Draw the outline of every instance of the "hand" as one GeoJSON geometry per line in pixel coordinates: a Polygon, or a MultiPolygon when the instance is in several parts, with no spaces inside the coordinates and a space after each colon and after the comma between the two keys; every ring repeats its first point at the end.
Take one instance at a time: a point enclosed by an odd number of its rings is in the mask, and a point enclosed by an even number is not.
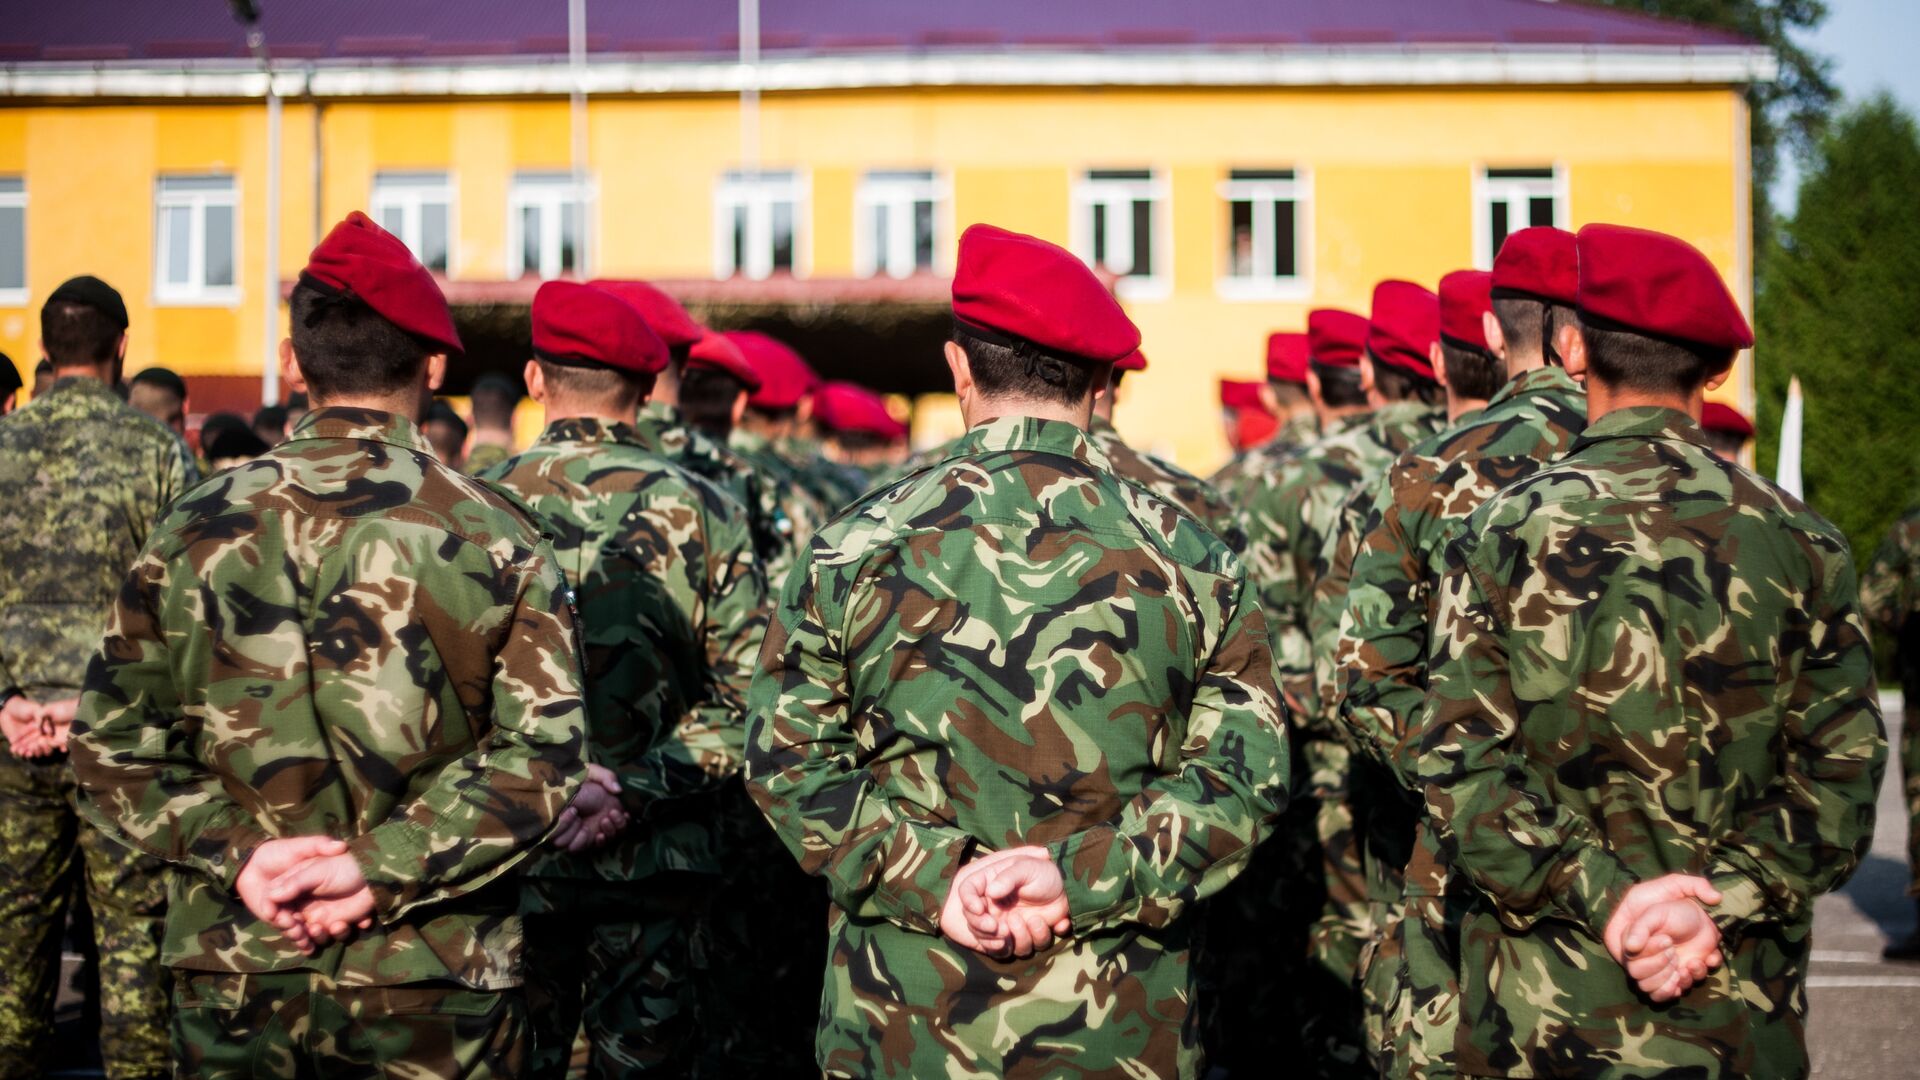
{"type": "Polygon", "coordinates": [[[954,889],[973,935],[989,955],[1025,957],[1048,947],[1056,935],[1067,933],[1071,925],[1063,878],[1046,848],[1023,847],[995,853],[968,867],[975,872],[956,879],[954,889]]]}
{"type": "Polygon", "coordinates": [[[1717,904],[1722,897],[1705,878],[1689,875],[1671,874],[1633,886],[1610,919],[1604,935],[1607,950],[1644,992],[1657,1002],[1672,1000],[1684,994],[1721,963],[1719,930],[1702,906],[1717,904]]]}
{"type": "Polygon", "coordinates": [[[575,798],[563,811],[549,840],[556,847],[571,853],[579,853],[608,843],[627,826],[629,818],[620,800],[621,789],[617,776],[607,767],[589,763],[587,767],[587,778],[575,798]]]}
{"type": "Polygon", "coordinates": [[[271,898],[271,887],[277,878],[311,859],[343,855],[347,849],[344,842],[326,836],[304,836],[269,840],[255,849],[235,881],[235,892],[249,911],[257,918],[275,925],[306,955],[312,955],[314,948],[303,921],[295,917],[294,912],[271,898]]]}
{"type": "Polygon", "coordinates": [[[355,857],[345,853],[344,844],[341,852],[311,858],[289,869],[274,880],[268,890],[269,900],[286,908],[299,922],[312,945],[322,946],[347,938],[353,928],[366,929],[371,927],[374,898],[355,857]]]}
{"type": "Polygon", "coordinates": [[[14,756],[23,759],[38,758],[54,752],[51,726],[47,720],[44,707],[22,694],[16,694],[0,707],[0,733],[3,733],[14,756]]]}
{"type": "Polygon", "coordinates": [[[43,714],[49,734],[57,750],[64,753],[67,749],[70,730],[77,713],[81,698],[75,697],[47,703],[43,707],[43,714]]]}

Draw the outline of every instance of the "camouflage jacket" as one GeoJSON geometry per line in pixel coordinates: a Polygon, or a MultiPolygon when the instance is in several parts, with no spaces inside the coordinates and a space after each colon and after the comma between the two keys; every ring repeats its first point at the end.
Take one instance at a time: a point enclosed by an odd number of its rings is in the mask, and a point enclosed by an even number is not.
{"type": "Polygon", "coordinates": [[[859,469],[841,465],[826,458],[818,441],[798,436],[792,436],[770,443],[772,450],[797,471],[805,485],[828,510],[831,518],[875,485],[874,479],[859,469]]]}
{"type": "Polygon", "coordinates": [[[870,495],[820,533],[786,587],[751,691],[749,789],[804,868],[826,879],[835,907],[819,1052],[823,1069],[857,1075],[1055,1075],[1063,1071],[1167,1076],[1196,1070],[1195,1025],[1183,1023],[1191,994],[1188,907],[1236,876],[1284,803],[1288,753],[1264,620],[1233,553],[1186,513],[1119,479],[1081,429],[1060,422],[1008,417],[972,429],[944,460],[870,495]],[[1031,960],[998,963],[938,937],[941,907],[955,871],[973,855],[1022,844],[1047,845],[1065,874],[1074,932],[1031,960]]]}
{"type": "Polygon", "coordinates": [[[720,486],[745,508],[756,550],[771,585],[777,587],[793,564],[797,529],[817,527],[818,521],[796,522],[790,512],[792,500],[783,500],[776,484],[746,458],[710,436],[689,426],[675,406],[652,400],[640,409],[634,429],[643,447],[720,486]]]}
{"type": "Polygon", "coordinates": [[[462,465],[463,470],[472,475],[482,475],[514,455],[509,447],[493,442],[474,444],[462,465]]]}
{"type": "Polygon", "coordinates": [[[795,550],[803,549],[814,534],[848,499],[830,485],[819,466],[832,467],[824,459],[804,464],[789,457],[763,436],[737,428],[730,435],[727,448],[750,465],[769,489],[780,493],[779,501],[792,526],[791,544],[795,550]]]}
{"type": "Polygon", "coordinates": [[[719,871],[717,841],[704,804],[675,797],[712,790],[739,768],[744,735],[743,701],[765,630],[766,589],[748,532],[744,509],[716,486],[643,448],[630,424],[576,417],[551,423],[535,444],[486,475],[530,506],[546,525],[561,569],[576,596],[584,651],[590,758],[619,775],[635,822],[621,838],[589,857],[547,853],[528,871],[542,876],[596,876],[632,881],[662,870],[719,871]]]}
{"type": "Polygon", "coordinates": [[[1302,450],[1321,438],[1318,417],[1312,412],[1305,412],[1291,418],[1266,442],[1237,454],[1207,480],[1210,485],[1233,505],[1238,505],[1248,483],[1274,461],[1302,450]]]}
{"type": "Polygon", "coordinates": [[[1418,778],[1450,863],[1479,890],[1460,930],[1460,1073],[1487,1076],[1561,1076],[1575,1059],[1589,1076],[1804,1077],[1804,989],[1814,897],[1844,881],[1868,846],[1886,749],[1852,564],[1839,531],[1765,480],[1711,455],[1699,424],[1677,411],[1643,406],[1612,412],[1590,425],[1560,462],[1497,494],[1470,517],[1443,556],[1418,778]],[[1641,997],[1601,944],[1604,928],[1628,886],[1672,871],[1708,876],[1724,897],[1710,912],[1722,929],[1725,964],[1678,1001],[1656,1006],[1641,997]]]}
{"type": "Polygon", "coordinates": [[[1897,635],[1911,616],[1920,614],[1920,508],[1909,511],[1891,527],[1861,580],[1861,607],[1872,625],[1890,635],[1897,635]]]}
{"type": "Polygon", "coordinates": [[[198,479],[196,466],[169,429],[121,401],[111,388],[93,378],[67,377],[0,422],[0,691],[16,688],[39,702],[76,697],[126,575],[164,508],[198,479]]]}
{"type": "Polygon", "coordinates": [[[158,523],[126,581],[86,684],[71,751],[87,815],[128,843],[189,871],[171,875],[163,958],[172,967],[232,972],[314,969],[344,984],[367,986],[442,979],[490,989],[518,983],[518,889],[504,875],[542,840],[584,776],[585,723],[575,625],[553,552],[535,525],[503,495],[439,462],[413,423],[387,413],[326,407],[306,414],[285,444],[196,486],[158,523]],[[255,846],[271,837],[319,834],[346,839],[376,898],[376,927],[309,959],[239,903],[232,886],[255,846]]]}
{"type": "Polygon", "coordinates": [[[1182,508],[1213,531],[1237,554],[1245,552],[1246,540],[1234,510],[1209,483],[1167,462],[1126,445],[1113,423],[1095,416],[1088,430],[1088,437],[1107,459],[1116,475],[1145,487],[1164,500],[1182,508]]]}
{"type": "Polygon", "coordinates": [[[1308,751],[1309,782],[1322,791],[1338,787],[1339,756],[1319,705],[1308,620],[1313,589],[1324,569],[1321,562],[1344,504],[1356,491],[1382,473],[1400,453],[1438,430],[1444,421],[1444,409],[1406,400],[1342,420],[1319,442],[1300,453],[1279,459],[1264,475],[1253,478],[1251,493],[1242,506],[1248,539],[1249,575],[1257,587],[1273,633],[1282,682],[1295,723],[1323,746],[1308,751]]]}

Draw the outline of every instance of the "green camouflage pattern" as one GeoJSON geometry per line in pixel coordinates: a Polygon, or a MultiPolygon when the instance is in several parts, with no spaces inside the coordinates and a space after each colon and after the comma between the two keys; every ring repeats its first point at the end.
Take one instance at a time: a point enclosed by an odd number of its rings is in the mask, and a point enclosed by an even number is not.
{"type": "Polygon", "coordinates": [[[365,987],[338,985],[315,972],[183,972],[174,990],[175,1014],[173,1044],[179,1077],[200,1080],[305,1080],[310,1077],[380,1077],[395,1080],[515,1080],[528,1075],[526,1006],[518,990],[483,991],[445,983],[365,987]]]}
{"type": "Polygon", "coordinates": [[[462,464],[463,470],[471,475],[482,475],[493,469],[513,456],[512,449],[498,443],[488,442],[474,444],[462,464]]]}
{"type": "Polygon", "coordinates": [[[1166,461],[1128,446],[1112,423],[1095,415],[1088,429],[1088,437],[1106,457],[1116,475],[1141,486],[1186,511],[1213,531],[1237,554],[1245,552],[1246,537],[1238,522],[1237,513],[1209,483],[1166,461]]]}
{"type": "Polygon", "coordinates": [[[1910,874],[1909,894],[1920,899],[1920,617],[1920,550],[1920,508],[1910,511],[1892,526],[1861,580],[1861,605],[1872,627],[1894,643],[1894,664],[1902,685],[1903,710],[1899,749],[1904,798],[1908,813],[1908,855],[1910,874]]]}
{"type": "Polygon", "coordinates": [[[1644,406],[1613,411],[1592,423],[1559,462],[1500,492],[1459,526],[1443,557],[1417,775],[1449,865],[1477,890],[1460,926],[1458,1071],[1473,1076],[1798,1077],[1806,1075],[1805,988],[1814,897],[1844,882],[1868,846],[1886,750],[1868,643],[1845,539],[1832,526],[1768,482],[1711,454],[1699,424],[1679,411],[1644,406]],[[1601,943],[1605,926],[1630,884],[1669,873],[1707,876],[1724,898],[1710,910],[1722,933],[1723,965],[1678,1000],[1657,1006],[1641,996],[1601,943]]]}
{"type": "Polygon", "coordinates": [[[1234,553],[1185,512],[1120,479],[1080,428],[1058,421],[1005,417],[970,430],[947,460],[867,497],[820,533],[786,586],[752,691],[747,771],[753,796],[804,868],[826,879],[835,909],[817,1055],[825,1072],[857,1075],[1195,1075],[1201,1065],[1188,954],[1195,921],[1182,916],[1238,873],[1284,803],[1289,754],[1264,621],[1234,553]],[[940,910],[953,875],[971,854],[1025,844],[1048,846],[1065,877],[1073,932],[1029,960],[993,961],[938,937],[940,910]]]}
{"type": "Polygon", "coordinates": [[[804,547],[814,533],[847,501],[837,492],[829,494],[820,474],[812,467],[796,463],[778,450],[771,441],[760,435],[737,428],[729,436],[727,449],[754,469],[766,489],[778,493],[779,506],[792,524],[791,545],[796,550],[804,547]]]}
{"type": "Polygon", "coordinates": [[[634,881],[665,870],[721,871],[719,845],[709,801],[684,798],[713,791],[739,768],[743,752],[745,696],[765,631],[767,592],[741,505],[717,486],[649,451],[631,423],[572,417],[551,423],[532,446],[485,476],[532,509],[542,522],[579,613],[585,666],[589,758],[615,772],[634,822],[617,840],[586,856],[544,852],[526,871],[538,875],[634,881]]]}
{"type": "Polygon", "coordinates": [[[412,422],[361,408],[314,409],[280,447],[189,490],[155,528],[122,588],[73,727],[72,758],[89,817],[135,847],[172,863],[164,961],[178,969],[247,973],[308,969],[344,985],[383,985],[442,979],[490,990],[518,984],[517,882],[504,876],[545,837],[584,777],[585,727],[577,633],[555,555],[526,511],[495,490],[438,462],[412,422]],[[376,926],[309,959],[234,896],[233,882],[255,846],[271,837],[317,834],[345,839],[375,897],[376,926]]]}
{"type": "Polygon", "coordinates": [[[0,561],[0,690],[15,687],[40,702],[76,697],[126,575],[164,508],[198,480],[197,469],[168,428],[123,402],[105,382],[71,375],[0,420],[0,561]]]}
{"type": "Polygon", "coordinates": [[[793,565],[798,546],[795,536],[803,530],[809,535],[822,523],[812,518],[803,492],[781,491],[767,474],[727,446],[687,424],[676,406],[651,400],[640,408],[634,427],[644,448],[720,486],[746,509],[756,550],[770,585],[777,588],[793,565]]]}
{"type": "Polygon", "coordinates": [[[1370,918],[1377,944],[1360,971],[1370,1050],[1377,1060],[1399,1062],[1400,1075],[1419,1078],[1450,1075],[1443,1047],[1450,1052],[1452,1031],[1431,1025],[1457,1020],[1457,979],[1446,943],[1457,929],[1446,924],[1448,880],[1437,846],[1420,823],[1410,728],[1424,702],[1434,568],[1445,531],[1505,486],[1531,475],[1563,453],[1586,424],[1584,391],[1561,367],[1528,370],[1506,384],[1483,409],[1462,415],[1446,430],[1406,451],[1376,483],[1350,501],[1344,527],[1330,559],[1332,571],[1318,588],[1312,624],[1321,700],[1358,755],[1353,765],[1355,794],[1375,795],[1361,809],[1370,918]]]}
{"type": "Polygon", "coordinates": [[[1238,505],[1247,493],[1246,487],[1252,478],[1265,472],[1273,462],[1297,452],[1317,441],[1321,435],[1318,416],[1310,410],[1294,416],[1281,425],[1273,437],[1267,442],[1236,454],[1208,479],[1208,483],[1233,505],[1238,505]]]}

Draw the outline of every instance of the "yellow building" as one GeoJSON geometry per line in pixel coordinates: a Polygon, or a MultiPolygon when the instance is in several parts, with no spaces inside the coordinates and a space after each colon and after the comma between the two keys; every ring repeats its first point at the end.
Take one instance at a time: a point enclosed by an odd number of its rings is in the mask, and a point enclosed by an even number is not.
{"type": "MultiPolygon", "coordinates": [[[[734,55],[734,4],[616,5],[595,0],[578,61],[568,61],[565,0],[404,5],[381,25],[331,25],[333,4],[268,8],[264,28],[272,85],[220,4],[156,5],[136,21],[109,0],[76,0],[17,19],[10,35],[35,42],[0,55],[0,348],[21,360],[36,356],[37,304],[68,275],[95,272],[124,291],[132,320],[131,368],[163,363],[189,377],[197,409],[262,399],[264,362],[285,318],[280,297],[323,229],[352,209],[368,209],[445,276],[478,370],[516,371],[525,349],[522,307],[542,276],[658,278],[717,323],[765,325],[792,338],[824,372],[912,395],[943,390],[946,277],[960,229],[983,220],[1058,240],[1113,274],[1154,366],[1129,384],[1119,423],[1134,440],[1203,470],[1224,458],[1215,381],[1259,372],[1267,331],[1300,327],[1310,306],[1365,308],[1373,283],[1390,276],[1431,284],[1452,268],[1488,264],[1501,236],[1525,224],[1612,221],[1676,233],[1702,248],[1746,297],[1750,278],[1747,83],[1772,76],[1772,56],[1741,39],[1566,3],[1430,1],[1411,14],[1382,0],[1276,5],[1265,15],[1206,0],[1179,9],[1180,30],[1127,25],[1133,5],[892,4],[876,26],[872,4],[767,3],[757,57],[734,55]]],[[[954,421],[931,395],[915,417],[918,441],[945,435],[954,421]]],[[[1750,406],[1749,379],[1729,383],[1734,401],[1750,406]]]]}

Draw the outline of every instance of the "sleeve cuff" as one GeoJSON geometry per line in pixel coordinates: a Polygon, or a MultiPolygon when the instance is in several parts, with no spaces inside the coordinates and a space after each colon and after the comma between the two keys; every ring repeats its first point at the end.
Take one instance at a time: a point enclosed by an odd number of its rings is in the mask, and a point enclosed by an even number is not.
{"type": "Polygon", "coordinates": [[[953,881],[974,842],[970,835],[953,828],[910,823],[905,826],[905,835],[894,842],[911,850],[889,852],[883,865],[889,867],[874,896],[885,917],[909,930],[935,935],[940,933],[940,917],[953,881]]]}
{"type": "Polygon", "coordinates": [[[381,826],[348,842],[349,853],[353,855],[374,897],[376,911],[384,920],[399,914],[416,899],[420,888],[419,877],[426,860],[427,844],[419,828],[409,821],[395,821],[381,826]]]}
{"type": "Polygon", "coordinates": [[[1766,892],[1749,876],[1723,861],[1717,860],[1708,867],[1707,876],[1710,883],[1721,895],[1721,902],[1708,908],[1709,914],[1725,936],[1729,936],[1743,925],[1759,920],[1770,906],[1766,892]]]}
{"type": "Polygon", "coordinates": [[[1103,927],[1126,900],[1128,882],[1120,876],[1106,876],[1113,845],[1122,842],[1115,829],[1110,826],[1101,826],[1074,834],[1047,846],[1062,874],[1073,930],[1078,934],[1103,927]]]}
{"type": "Polygon", "coordinates": [[[256,827],[249,826],[236,829],[226,844],[225,850],[214,854],[208,860],[204,869],[216,879],[224,891],[233,893],[237,879],[256,850],[272,837],[256,827]]]}
{"type": "Polygon", "coordinates": [[[1610,852],[1596,844],[1584,848],[1576,860],[1571,876],[1559,890],[1559,904],[1571,918],[1587,927],[1596,940],[1603,939],[1608,923],[1627,892],[1637,881],[1610,852]]]}

